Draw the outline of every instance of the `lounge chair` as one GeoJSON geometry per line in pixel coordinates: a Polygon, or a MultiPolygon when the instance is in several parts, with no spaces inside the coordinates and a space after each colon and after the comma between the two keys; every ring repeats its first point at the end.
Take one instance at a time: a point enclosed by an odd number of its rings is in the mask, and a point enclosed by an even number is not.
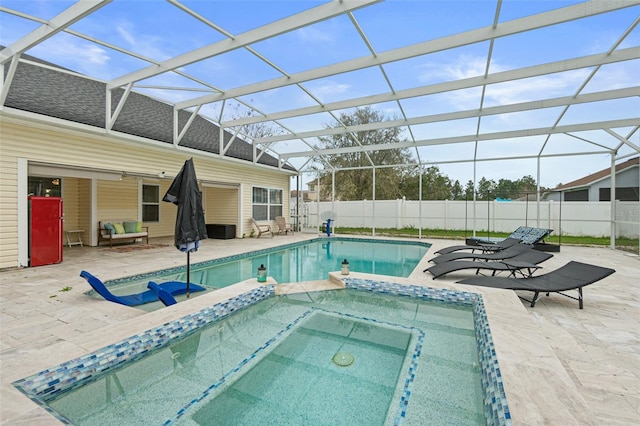
{"type": "Polygon", "coordinates": [[[533,308],[541,293],[557,293],[575,300],[579,300],[579,308],[583,310],[583,287],[596,282],[614,273],[614,269],[574,261],[570,261],[565,265],[555,270],[545,274],[528,278],[484,277],[476,277],[458,281],[458,283],[472,285],[506,289],[513,290],[521,290],[533,292],[535,296],[530,300],[520,297],[530,303],[533,308]],[[578,290],[578,297],[573,297],[562,292],[570,290],[578,290]]]}
{"type": "Polygon", "coordinates": [[[494,243],[481,243],[473,244],[457,245],[446,247],[435,252],[435,253],[440,254],[446,254],[451,253],[457,251],[466,250],[470,250],[474,253],[477,249],[483,252],[488,252],[499,251],[509,247],[513,245],[521,243],[522,239],[509,237],[505,239],[494,243]]]}
{"type": "MultiPolygon", "coordinates": [[[[122,304],[128,306],[136,306],[161,300],[155,290],[151,289],[141,293],[119,296],[110,292],[101,280],[83,269],[80,274],[91,286],[93,289],[105,299],[112,302],[122,304]]],[[[160,284],[155,284],[163,290],[173,296],[187,293],[186,283],[177,281],[171,281],[160,284]]],[[[191,283],[190,290],[192,292],[205,291],[204,287],[191,283]]]]}
{"type": "Polygon", "coordinates": [[[517,273],[527,276],[531,276],[534,271],[541,268],[537,265],[554,256],[552,254],[535,250],[527,250],[513,257],[496,261],[453,260],[447,262],[439,263],[426,269],[425,272],[429,272],[435,279],[448,273],[465,269],[475,269],[478,275],[481,269],[492,271],[492,276],[499,272],[509,272],[511,276],[515,277],[517,273]]]}
{"type": "Polygon", "coordinates": [[[259,224],[258,223],[254,218],[250,218],[253,224],[256,228],[258,232],[257,238],[260,238],[262,234],[268,233],[271,234],[272,239],[274,235],[274,234],[272,230],[271,231],[271,226],[267,224],[263,225],[259,224]]]}
{"type": "Polygon", "coordinates": [[[529,250],[534,250],[531,246],[523,244],[517,244],[497,252],[487,253],[457,252],[439,255],[429,260],[429,261],[437,264],[455,260],[465,259],[486,260],[501,260],[510,258],[529,250]]]}
{"type": "MultiPolygon", "coordinates": [[[[523,243],[533,245],[543,241],[543,240],[553,232],[553,230],[544,228],[540,228],[524,227],[521,226],[508,236],[508,238],[514,238],[519,240],[523,243]]],[[[496,242],[494,241],[486,240],[481,238],[471,238],[470,240],[475,242],[479,244],[491,244],[496,242]]]]}
{"type": "Polygon", "coordinates": [[[287,224],[285,218],[282,216],[276,216],[275,220],[278,227],[278,233],[279,235],[282,231],[283,232],[287,235],[290,231],[292,235],[295,233],[291,224],[287,224]]]}
{"type": "Polygon", "coordinates": [[[161,302],[166,306],[177,304],[176,299],[167,291],[160,285],[152,281],[147,284],[149,289],[155,292],[161,302]]]}

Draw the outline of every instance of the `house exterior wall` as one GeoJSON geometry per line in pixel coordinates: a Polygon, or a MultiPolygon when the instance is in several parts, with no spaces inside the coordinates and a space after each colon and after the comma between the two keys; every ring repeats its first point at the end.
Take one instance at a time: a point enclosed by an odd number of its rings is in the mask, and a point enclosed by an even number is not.
{"type": "MultiPolygon", "coordinates": [[[[290,172],[238,161],[221,159],[205,153],[182,151],[165,144],[111,135],[100,134],[93,129],[79,125],[64,126],[59,121],[44,122],[2,115],[0,121],[0,269],[19,266],[19,243],[19,229],[18,206],[21,199],[26,200],[27,194],[19,193],[19,162],[24,161],[63,167],[73,167],[99,171],[128,172],[121,180],[96,180],[97,195],[94,217],[91,209],[91,197],[92,179],[63,177],[63,195],[68,217],[64,229],[86,229],[84,240],[90,241],[87,232],[97,232],[97,221],[110,219],[134,220],[140,217],[140,194],[143,183],[159,184],[161,198],[186,160],[193,157],[198,179],[202,181],[212,181],[232,184],[242,189],[242,221],[237,232],[241,235],[243,226],[249,233],[251,210],[251,189],[254,184],[283,189],[284,193],[289,193],[290,172]],[[136,177],[132,175],[156,176],[160,171],[166,172],[166,178],[136,177]],[[96,218],[96,223],[92,223],[91,217],[96,218]]],[[[177,207],[169,203],[160,202],[160,223],[148,223],[151,237],[173,235],[177,207]]],[[[210,204],[206,215],[216,216],[214,212],[220,203],[219,199],[217,204],[210,204]]],[[[236,209],[238,205],[237,196],[229,201],[236,209]]],[[[285,211],[289,210],[289,199],[285,197],[285,211]]]]}
{"type": "MultiPolygon", "coordinates": [[[[632,167],[616,174],[616,180],[615,184],[617,188],[632,187],[638,187],[639,183],[639,167],[632,167]]],[[[601,181],[597,182],[590,186],[589,191],[589,201],[599,201],[600,196],[599,192],[601,188],[611,188],[611,180],[609,176],[601,181]]]]}
{"type": "MultiPolygon", "coordinates": [[[[633,187],[638,187],[640,183],[640,169],[638,166],[634,166],[616,173],[616,188],[633,187]]],[[[600,198],[599,192],[601,188],[611,188],[611,180],[609,176],[603,179],[594,183],[588,187],[589,197],[589,201],[600,201],[599,196],[600,198]]],[[[544,200],[549,200],[558,201],[560,198],[560,193],[556,192],[547,194],[544,200]]],[[[562,193],[566,194],[569,190],[562,193]]]]}
{"type": "MultiPolygon", "coordinates": [[[[87,231],[91,228],[90,219],[90,199],[88,196],[90,189],[90,184],[89,180],[70,177],[62,179],[62,195],[64,202],[63,208],[64,210],[64,231],[81,229],[87,231]]],[[[88,235],[82,235],[83,241],[88,241],[88,235]]]]}
{"type": "Polygon", "coordinates": [[[205,187],[204,194],[204,204],[206,213],[206,223],[213,224],[231,224],[236,225],[236,236],[242,236],[238,234],[238,213],[239,191],[237,188],[205,187]]]}

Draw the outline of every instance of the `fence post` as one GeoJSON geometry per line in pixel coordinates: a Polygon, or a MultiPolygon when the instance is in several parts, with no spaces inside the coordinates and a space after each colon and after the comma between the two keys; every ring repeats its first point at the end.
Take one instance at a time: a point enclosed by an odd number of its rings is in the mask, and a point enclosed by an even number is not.
{"type": "Polygon", "coordinates": [[[449,207],[449,201],[450,200],[446,199],[444,201],[444,229],[446,230],[450,229],[448,227],[449,207]]]}

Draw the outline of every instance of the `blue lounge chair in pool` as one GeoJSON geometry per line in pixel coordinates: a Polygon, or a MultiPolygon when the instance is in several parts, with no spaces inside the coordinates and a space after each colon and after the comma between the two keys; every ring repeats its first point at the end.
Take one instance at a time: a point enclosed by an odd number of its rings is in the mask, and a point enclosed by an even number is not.
{"type": "MultiPolygon", "coordinates": [[[[187,293],[186,283],[177,281],[172,281],[160,284],[150,282],[149,286],[154,287],[144,292],[135,294],[119,296],[111,293],[101,280],[83,269],[80,274],[91,286],[94,290],[104,298],[109,301],[129,306],[136,306],[161,300],[166,304],[171,301],[164,294],[165,292],[171,296],[187,293]],[[162,300],[158,293],[158,288],[162,290],[165,300],[162,300]]],[[[205,288],[192,283],[190,286],[190,292],[204,291],[205,288]]]]}
{"type": "Polygon", "coordinates": [[[177,304],[176,299],[166,290],[160,285],[152,281],[147,284],[149,289],[156,293],[160,301],[166,306],[177,304]]]}
{"type": "Polygon", "coordinates": [[[534,307],[540,293],[557,293],[578,301],[580,309],[583,309],[583,287],[603,279],[614,273],[614,269],[574,261],[570,261],[562,267],[548,273],[528,278],[486,277],[476,277],[463,280],[456,283],[513,290],[522,290],[535,293],[531,300],[518,296],[528,302],[534,307]],[[573,296],[563,293],[569,290],[578,290],[578,297],[573,296]]]}

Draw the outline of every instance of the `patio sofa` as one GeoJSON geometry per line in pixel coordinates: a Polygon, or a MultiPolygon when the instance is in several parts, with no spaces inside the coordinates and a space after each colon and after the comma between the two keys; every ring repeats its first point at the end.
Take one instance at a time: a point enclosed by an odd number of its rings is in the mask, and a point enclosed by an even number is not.
{"type": "Polygon", "coordinates": [[[128,241],[130,240],[134,242],[139,239],[145,238],[148,245],[148,226],[142,226],[142,222],[132,221],[99,221],[98,240],[98,245],[104,241],[108,241],[110,249],[114,242],[128,241]]]}

